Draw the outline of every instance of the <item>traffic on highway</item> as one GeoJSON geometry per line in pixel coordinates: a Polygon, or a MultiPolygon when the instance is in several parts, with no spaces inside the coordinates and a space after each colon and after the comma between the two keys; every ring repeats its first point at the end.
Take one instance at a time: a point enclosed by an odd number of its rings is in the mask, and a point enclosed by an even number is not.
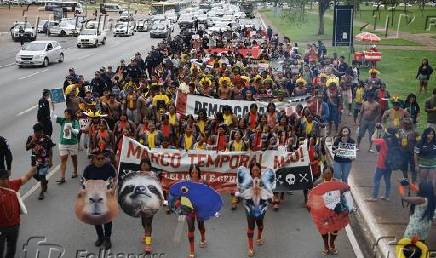
{"type": "MultiPolygon", "coordinates": [[[[412,123],[410,113],[394,99],[392,109],[382,109],[378,98],[382,83],[372,69],[369,79],[359,73],[356,64],[348,65],[343,56],[332,55],[321,40],[303,46],[274,30],[257,12],[255,2],[195,1],[152,2],[149,13],[136,12],[111,3],[102,4],[91,16],[83,14],[83,6],[74,5],[69,10],[75,17],[41,18],[13,22],[8,39],[2,38],[4,56],[0,63],[0,87],[8,89],[0,98],[4,110],[0,115],[0,258],[27,257],[278,257],[367,257],[371,254],[364,230],[359,225],[358,207],[348,180],[353,165],[365,145],[361,140],[366,135],[379,153],[372,197],[368,202],[388,202],[390,197],[390,180],[379,196],[381,174],[398,169],[390,146],[402,143],[400,125],[412,123]],[[358,122],[361,126],[356,135],[353,126],[358,122]]],[[[410,189],[417,192],[416,196],[402,196],[403,201],[416,206],[422,221],[411,220],[401,240],[409,246],[400,250],[401,257],[414,257],[411,252],[426,252],[435,206],[432,175],[408,178],[407,172],[398,187],[403,192],[410,189]]],[[[434,165],[435,139],[435,131],[430,127],[422,133],[427,142],[416,144],[417,163],[434,165]]]]}

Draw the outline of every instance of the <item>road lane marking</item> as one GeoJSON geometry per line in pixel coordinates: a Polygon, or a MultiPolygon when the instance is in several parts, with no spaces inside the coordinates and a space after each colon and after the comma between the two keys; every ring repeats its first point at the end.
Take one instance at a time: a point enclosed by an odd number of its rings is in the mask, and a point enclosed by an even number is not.
{"type": "Polygon", "coordinates": [[[0,68],[8,67],[16,64],[15,62],[13,63],[12,63],[4,65],[0,65],[0,68]]]}
{"type": "Polygon", "coordinates": [[[33,110],[37,108],[37,105],[35,105],[23,111],[18,113],[16,116],[20,116],[33,110]]]}
{"type": "Polygon", "coordinates": [[[95,53],[91,53],[86,55],[76,58],[78,59],[75,60],[79,60],[84,59],[91,56],[95,55],[95,53]]]}
{"type": "MultiPolygon", "coordinates": [[[[24,201],[37,190],[39,189],[41,185],[40,182],[39,182],[32,186],[33,187],[22,196],[22,200],[24,201]]],[[[48,181],[51,176],[52,176],[60,170],[60,165],[58,165],[53,169],[52,169],[46,177],[47,181],[48,181]]]]}
{"type": "Polygon", "coordinates": [[[357,241],[354,234],[352,229],[350,225],[348,225],[345,227],[347,236],[352,246],[354,253],[356,256],[356,258],[364,258],[363,254],[357,241]]]}
{"type": "Polygon", "coordinates": [[[50,69],[44,69],[44,70],[32,73],[32,74],[18,78],[18,80],[26,79],[34,76],[40,73],[43,73],[48,71],[50,69]]]}
{"type": "Polygon", "coordinates": [[[259,18],[264,28],[266,29],[267,27],[261,15],[259,13],[259,18]]]}

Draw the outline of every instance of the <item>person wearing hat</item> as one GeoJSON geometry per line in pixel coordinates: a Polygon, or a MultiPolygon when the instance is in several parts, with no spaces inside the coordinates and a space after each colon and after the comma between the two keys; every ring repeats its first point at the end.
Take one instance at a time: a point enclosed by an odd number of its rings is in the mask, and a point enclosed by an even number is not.
{"type": "MultiPolygon", "coordinates": [[[[38,102],[37,121],[43,125],[44,129],[44,134],[49,136],[51,137],[53,131],[52,124],[50,117],[50,91],[46,88],[43,92],[42,97],[38,102]]],[[[54,106],[52,102],[51,105],[54,112],[54,106]]]]}
{"type": "Polygon", "coordinates": [[[294,90],[293,93],[294,96],[302,96],[307,94],[306,82],[303,77],[299,77],[295,82],[297,86],[294,90]]]}
{"type": "Polygon", "coordinates": [[[40,123],[36,123],[33,127],[34,133],[27,138],[26,145],[26,151],[32,150],[31,163],[32,166],[36,166],[36,173],[34,177],[37,181],[41,182],[41,191],[38,198],[40,200],[44,199],[44,193],[47,191],[48,181],[46,178],[49,168],[53,166],[52,159],[53,155],[52,153],[52,149],[55,145],[50,138],[50,137],[44,134],[44,126],[40,123]]]}
{"type": "MultiPolygon", "coordinates": [[[[105,152],[101,150],[99,150],[92,153],[92,158],[91,163],[84,169],[83,174],[83,180],[97,180],[112,181],[112,184],[116,185],[117,178],[116,176],[116,172],[105,152]]],[[[94,225],[98,237],[94,244],[97,247],[103,245],[105,250],[111,249],[112,245],[111,241],[112,229],[112,221],[108,222],[103,225],[94,225]]]]}
{"type": "Polygon", "coordinates": [[[37,168],[33,167],[22,176],[14,180],[10,180],[10,173],[6,170],[0,170],[0,210],[3,212],[0,212],[0,257],[11,258],[15,257],[20,225],[20,204],[16,192],[19,192],[20,188],[28,182],[36,174],[37,168]]]}
{"type": "Polygon", "coordinates": [[[410,117],[409,113],[404,109],[401,106],[401,105],[400,101],[398,97],[393,97],[392,100],[393,107],[389,110],[385,111],[382,117],[382,121],[384,125],[385,128],[392,128],[399,129],[401,126],[405,118],[410,118],[410,117]]]}

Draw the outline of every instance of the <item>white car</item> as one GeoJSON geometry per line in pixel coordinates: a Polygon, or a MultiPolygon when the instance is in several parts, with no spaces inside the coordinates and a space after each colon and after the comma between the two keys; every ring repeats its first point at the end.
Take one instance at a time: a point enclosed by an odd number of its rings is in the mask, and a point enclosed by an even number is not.
{"type": "Polygon", "coordinates": [[[36,40],[36,34],[37,34],[35,29],[31,24],[31,23],[27,21],[28,22],[15,22],[11,28],[10,31],[11,36],[14,41],[18,41],[20,38],[20,36],[22,36],[26,39],[32,41],[36,40]]]}
{"type": "Polygon", "coordinates": [[[104,45],[106,42],[106,33],[103,29],[103,31],[98,31],[97,33],[97,29],[85,29],[80,32],[80,33],[77,39],[77,48],[93,46],[91,47],[98,47],[99,44],[104,45]]]}
{"type": "Polygon", "coordinates": [[[47,66],[51,63],[56,62],[64,62],[64,54],[63,49],[58,42],[54,41],[34,41],[24,45],[16,56],[16,63],[20,68],[24,66],[47,66]]]}
{"type": "Polygon", "coordinates": [[[48,28],[48,35],[55,35],[63,37],[68,36],[75,36],[79,34],[81,23],[80,25],[79,21],[76,27],[75,21],[64,20],[66,21],[61,21],[59,25],[48,28]]]}
{"type": "Polygon", "coordinates": [[[120,22],[116,24],[113,30],[113,35],[114,37],[121,36],[133,36],[135,31],[135,24],[133,23],[124,22],[120,22]]]}
{"type": "Polygon", "coordinates": [[[167,25],[162,23],[156,23],[151,27],[150,34],[150,38],[167,38],[170,36],[171,32],[167,25]]]}

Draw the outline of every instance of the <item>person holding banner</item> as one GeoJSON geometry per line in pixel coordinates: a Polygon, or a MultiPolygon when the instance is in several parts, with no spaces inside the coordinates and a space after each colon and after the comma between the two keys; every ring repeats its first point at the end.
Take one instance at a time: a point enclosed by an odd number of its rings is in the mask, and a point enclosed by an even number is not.
{"type": "MultiPolygon", "coordinates": [[[[321,235],[323,239],[324,247],[322,251],[323,256],[324,255],[334,255],[338,254],[335,243],[338,234],[338,230],[333,230],[325,233],[321,233],[321,235]]],[[[330,182],[339,181],[333,177],[334,173],[333,167],[327,166],[323,169],[322,177],[318,179],[318,180],[314,182],[314,187],[316,187],[322,185],[323,183],[330,182]]],[[[349,187],[347,185],[345,188],[341,189],[341,194],[345,191],[349,191],[349,187]]],[[[325,203],[326,199],[324,197],[323,199],[324,201],[324,205],[326,205],[325,203]]],[[[323,198],[326,194],[326,192],[323,196],[323,198]]],[[[336,206],[335,208],[335,213],[336,211],[336,206]]],[[[309,207],[310,209],[310,204],[309,207]]]]}
{"type": "Polygon", "coordinates": [[[346,183],[348,182],[348,177],[351,170],[352,162],[355,157],[355,151],[356,147],[355,142],[351,137],[351,129],[347,127],[342,127],[340,131],[333,144],[332,149],[334,154],[334,161],[333,165],[334,169],[334,177],[346,183]]]}
{"type": "Polygon", "coordinates": [[[65,117],[64,118],[56,117],[56,123],[60,124],[61,130],[60,137],[59,150],[61,162],[60,168],[61,176],[57,183],[62,184],[66,182],[65,178],[67,161],[70,155],[72,160],[73,166],[73,171],[72,178],[76,178],[78,176],[77,169],[78,140],[78,136],[80,127],[78,120],[74,117],[75,115],[72,110],[66,109],[64,113],[65,117]]]}
{"type": "MultiPolygon", "coordinates": [[[[149,212],[142,212],[141,215],[141,222],[145,232],[144,235],[144,250],[146,254],[151,254],[152,252],[152,227],[153,219],[155,211],[151,211],[149,212]]],[[[149,158],[145,158],[141,160],[140,167],[141,174],[147,175],[156,178],[157,182],[156,174],[152,171],[152,167],[151,162],[149,158]]],[[[154,194],[158,195],[161,200],[163,200],[163,196],[162,189],[159,189],[151,188],[151,190],[154,194]]]]}
{"type": "MultiPolygon", "coordinates": [[[[205,236],[206,229],[205,228],[205,222],[197,217],[195,209],[193,211],[186,216],[186,220],[188,227],[188,233],[189,247],[190,253],[188,257],[191,258],[195,257],[195,244],[194,240],[195,230],[195,222],[197,219],[198,228],[200,235],[200,248],[204,248],[208,245],[205,236]]],[[[190,181],[205,184],[206,184],[201,178],[201,171],[197,165],[191,165],[189,171],[190,181]]]]}
{"type": "Polygon", "coordinates": [[[264,245],[264,240],[262,237],[264,226],[264,217],[268,207],[268,201],[273,198],[272,188],[275,181],[275,174],[270,168],[263,173],[261,173],[261,164],[253,162],[250,166],[249,170],[243,166],[238,169],[238,191],[235,195],[244,199],[244,205],[246,213],[248,227],[247,231],[248,243],[248,256],[250,257],[254,256],[254,244],[253,240],[255,227],[257,226],[258,230],[256,240],[256,245],[264,245]]]}

